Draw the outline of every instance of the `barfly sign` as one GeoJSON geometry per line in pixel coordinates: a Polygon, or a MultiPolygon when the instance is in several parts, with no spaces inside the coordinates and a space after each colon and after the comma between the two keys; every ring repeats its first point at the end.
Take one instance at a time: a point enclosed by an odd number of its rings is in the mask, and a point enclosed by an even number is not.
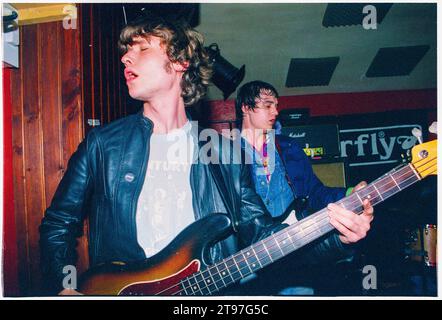
{"type": "Polygon", "coordinates": [[[378,127],[369,128],[347,129],[340,130],[340,135],[341,157],[345,159],[350,167],[363,166],[393,163],[399,163],[401,158],[401,154],[404,154],[416,144],[417,140],[411,133],[413,128],[419,128],[422,132],[422,127],[417,124],[412,124],[408,125],[401,125],[378,127]]]}

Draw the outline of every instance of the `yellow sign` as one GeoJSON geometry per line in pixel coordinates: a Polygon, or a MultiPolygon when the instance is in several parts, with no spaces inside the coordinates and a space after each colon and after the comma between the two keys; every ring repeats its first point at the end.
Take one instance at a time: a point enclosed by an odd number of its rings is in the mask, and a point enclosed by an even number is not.
{"type": "Polygon", "coordinates": [[[306,155],[309,157],[324,156],[324,151],[323,147],[317,147],[313,148],[305,148],[303,149],[306,155]]]}

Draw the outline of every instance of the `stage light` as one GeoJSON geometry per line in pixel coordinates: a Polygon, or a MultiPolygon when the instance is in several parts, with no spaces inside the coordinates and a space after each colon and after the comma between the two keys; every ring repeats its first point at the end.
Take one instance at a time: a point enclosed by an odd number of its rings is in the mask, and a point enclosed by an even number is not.
{"type": "Polygon", "coordinates": [[[224,100],[226,100],[236,89],[241,82],[244,78],[245,74],[245,65],[242,65],[240,69],[237,68],[221,56],[219,48],[216,43],[212,43],[211,45],[205,48],[208,52],[211,61],[213,65],[213,71],[212,82],[223,92],[224,100]]]}

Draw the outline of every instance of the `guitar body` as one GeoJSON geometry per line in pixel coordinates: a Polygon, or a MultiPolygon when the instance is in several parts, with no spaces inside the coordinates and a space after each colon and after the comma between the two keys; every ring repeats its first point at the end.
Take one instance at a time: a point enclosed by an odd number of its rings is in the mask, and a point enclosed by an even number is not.
{"type": "Polygon", "coordinates": [[[207,266],[210,261],[208,255],[210,246],[228,236],[231,232],[231,221],[226,215],[214,214],[197,221],[186,228],[165,248],[159,253],[144,261],[128,264],[117,262],[101,265],[90,269],[82,276],[79,282],[79,291],[84,294],[91,295],[177,295],[183,292],[180,281],[207,266]]]}

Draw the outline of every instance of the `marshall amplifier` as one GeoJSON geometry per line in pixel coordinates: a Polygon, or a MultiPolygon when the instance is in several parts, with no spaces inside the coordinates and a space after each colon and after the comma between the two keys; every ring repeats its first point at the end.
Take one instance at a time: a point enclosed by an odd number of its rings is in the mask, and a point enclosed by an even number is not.
{"type": "Polygon", "coordinates": [[[280,134],[294,138],[300,147],[303,148],[305,153],[314,160],[333,160],[340,157],[340,146],[338,125],[334,124],[327,124],[323,125],[309,125],[286,127],[282,127],[280,134]]]}

